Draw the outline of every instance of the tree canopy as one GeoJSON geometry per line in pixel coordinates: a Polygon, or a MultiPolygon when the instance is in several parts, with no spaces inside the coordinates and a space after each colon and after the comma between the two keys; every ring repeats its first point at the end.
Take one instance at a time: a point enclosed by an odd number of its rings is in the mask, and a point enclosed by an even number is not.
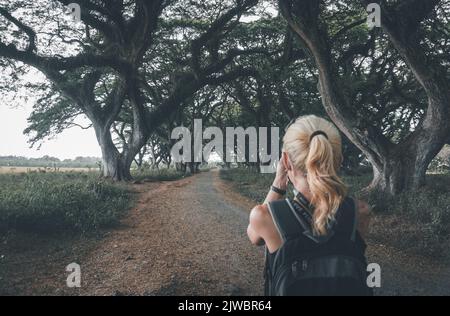
{"type": "Polygon", "coordinates": [[[442,0],[407,0],[375,1],[381,8],[381,28],[367,26],[367,5],[374,1],[347,0],[281,0],[277,1],[237,0],[215,1],[151,0],[86,0],[78,1],[42,0],[34,2],[0,0],[0,67],[2,71],[0,93],[30,91],[38,97],[26,131],[34,145],[76,124],[77,116],[87,117],[95,131],[102,154],[104,175],[119,180],[131,179],[130,168],[133,161],[140,165],[147,154],[155,164],[170,164],[171,130],[176,126],[192,126],[194,118],[202,118],[205,124],[221,127],[232,126],[286,126],[292,118],[311,113],[329,117],[344,134],[344,167],[351,169],[365,159],[373,166],[374,178],[371,187],[393,194],[425,185],[425,173],[431,161],[446,143],[450,143],[450,86],[450,2],[442,0]],[[79,3],[81,10],[81,22],[73,22],[65,8],[71,2],[79,3]],[[27,80],[34,71],[46,76],[38,82],[27,80]]]}

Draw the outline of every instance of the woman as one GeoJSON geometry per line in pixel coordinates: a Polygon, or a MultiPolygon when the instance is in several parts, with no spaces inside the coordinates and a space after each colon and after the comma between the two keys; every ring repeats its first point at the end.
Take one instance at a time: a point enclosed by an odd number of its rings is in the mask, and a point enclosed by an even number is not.
{"type": "Polygon", "coordinates": [[[266,245],[266,295],[316,295],[352,294],[363,295],[370,293],[361,287],[363,269],[365,245],[361,236],[367,232],[369,223],[369,208],[366,202],[356,201],[347,196],[347,189],[337,174],[342,161],[341,139],[338,131],[334,125],[325,119],[312,115],[299,118],[289,126],[283,139],[283,150],[274,181],[264,203],[253,208],[250,214],[250,223],[247,230],[249,239],[254,245],[266,245]],[[289,181],[293,184],[295,199],[284,199],[289,181]],[[299,270],[293,266],[300,262],[303,268],[299,270]],[[347,272],[338,270],[342,267],[346,267],[347,272]]]}

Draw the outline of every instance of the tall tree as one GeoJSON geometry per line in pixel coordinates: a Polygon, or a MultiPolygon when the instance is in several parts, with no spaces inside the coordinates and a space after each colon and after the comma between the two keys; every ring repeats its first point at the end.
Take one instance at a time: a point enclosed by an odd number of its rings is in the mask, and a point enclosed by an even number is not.
{"type": "MultiPolygon", "coordinates": [[[[57,119],[57,113],[71,113],[70,118],[82,112],[92,122],[102,153],[104,175],[117,180],[126,180],[131,178],[130,167],[133,160],[158,125],[187,98],[208,84],[219,84],[227,80],[246,75],[246,70],[242,66],[225,73],[224,71],[234,59],[245,53],[237,48],[222,52],[219,45],[212,48],[208,46],[211,41],[219,43],[229,29],[237,25],[242,14],[256,4],[256,0],[239,0],[228,2],[213,20],[200,23],[201,27],[196,29],[184,52],[187,56],[183,60],[187,66],[173,78],[172,87],[167,95],[157,103],[149,103],[145,94],[150,90],[144,74],[152,68],[146,65],[148,54],[154,43],[159,20],[163,11],[175,3],[179,5],[189,3],[185,1],[167,1],[161,0],[147,1],[139,0],[127,2],[121,1],[99,1],[87,0],[75,2],[80,5],[82,25],[77,27],[67,24],[62,27],[58,19],[48,31],[38,33],[29,24],[36,25],[36,20],[54,22],[56,16],[48,13],[57,3],[56,8],[61,15],[64,6],[73,1],[61,1],[41,3],[47,10],[40,11],[38,16],[29,15],[30,23],[22,22],[28,18],[22,14],[22,19],[16,18],[15,14],[26,8],[19,0],[0,8],[0,17],[7,21],[7,28],[17,28],[27,38],[20,43],[8,43],[0,42],[0,56],[10,60],[18,61],[33,67],[45,74],[60,95],[56,102],[49,103],[47,108],[41,107],[35,118],[49,118],[47,110],[54,114],[49,116],[61,127],[68,123],[57,119]],[[111,131],[113,123],[124,108],[125,104],[132,112],[132,132],[127,144],[119,151],[112,140],[111,131]],[[49,50],[42,46],[37,39],[45,34],[51,38],[59,38],[49,50]],[[65,43],[73,43],[77,46],[68,52],[60,52],[61,41],[65,43]],[[51,48],[55,49],[60,54],[54,54],[51,48]]],[[[49,122],[40,121],[33,126],[50,126],[49,122]]],[[[46,134],[45,129],[37,129],[41,136],[46,134]]]]}
{"type": "MultiPolygon", "coordinates": [[[[324,107],[329,116],[346,136],[366,155],[374,168],[374,177],[371,187],[389,194],[394,195],[405,190],[418,188],[425,183],[425,172],[430,162],[443,146],[450,129],[448,120],[450,108],[450,93],[448,75],[441,56],[432,53],[434,44],[429,43],[426,28],[432,14],[441,27],[448,30],[449,24],[440,23],[437,14],[437,5],[442,1],[389,1],[381,1],[382,28],[387,34],[386,40],[375,30],[369,31],[364,25],[366,0],[363,7],[359,1],[340,1],[336,2],[309,0],[279,0],[280,10],[314,61],[318,72],[318,85],[324,107]],[[360,100],[357,96],[371,91],[362,89],[363,85],[355,87],[354,82],[361,82],[360,78],[373,79],[379,75],[369,67],[364,66],[367,75],[362,77],[346,71],[342,56],[346,58],[352,68],[369,62],[364,58],[371,54],[373,70],[376,70],[379,57],[376,50],[383,41],[393,46],[426,94],[427,102],[424,112],[414,129],[403,138],[396,141],[385,135],[381,125],[362,117],[365,112],[360,110],[362,105],[354,102],[360,100]],[[358,42],[341,42],[339,38],[349,38],[355,29],[360,30],[364,36],[352,39],[358,42]],[[354,12],[352,17],[348,12],[354,12]]],[[[404,73],[396,73],[397,78],[408,75],[404,73]]]]}

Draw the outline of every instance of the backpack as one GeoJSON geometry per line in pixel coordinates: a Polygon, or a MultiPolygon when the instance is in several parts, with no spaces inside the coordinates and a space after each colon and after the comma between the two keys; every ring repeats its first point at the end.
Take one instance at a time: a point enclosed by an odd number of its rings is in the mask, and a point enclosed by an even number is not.
{"type": "Polygon", "coordinates": [[[346,198],[336,213],[335,218],[328,224],[326,236],[316,236],[312,230],[312,217],[308,205],[300,202],[305,201],[304,197],[299,202],[287,199],[269,202],[270,213],[283,241],[282,246],[272,254],[269,254],[266,246],[265,283],[265,295],[272,296],[347,296],[369,296],[373,294],[366,282],[367,276],[367,265],[365,257],[365,244],[357,231],[356,208],[353,199],[346,198]]]}

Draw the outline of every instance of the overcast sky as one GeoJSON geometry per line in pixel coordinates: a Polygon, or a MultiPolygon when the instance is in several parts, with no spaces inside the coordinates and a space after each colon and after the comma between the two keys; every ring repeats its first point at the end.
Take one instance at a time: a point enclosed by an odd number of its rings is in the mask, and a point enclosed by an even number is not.
{"type": "Polygon", "coordinates": [[[42,145],[40,151],[36,148],[30,149],[30,145],[27,142],[27,136],[22,133],[27,125],[27,119],[31,111],[32,104],[28,104],[24,105],[19,108],[10,108],[4,104],[0,104],[0,156],[13,155],[31,157],[39,157],[47,155],[63,159],[72,159],[78,156],[92,156],[101,157],[100,149],[97,143],[93,129],[84,130],[77,127],[72,128],[65,131],[54,139],[47,141],[42,145]]]}

